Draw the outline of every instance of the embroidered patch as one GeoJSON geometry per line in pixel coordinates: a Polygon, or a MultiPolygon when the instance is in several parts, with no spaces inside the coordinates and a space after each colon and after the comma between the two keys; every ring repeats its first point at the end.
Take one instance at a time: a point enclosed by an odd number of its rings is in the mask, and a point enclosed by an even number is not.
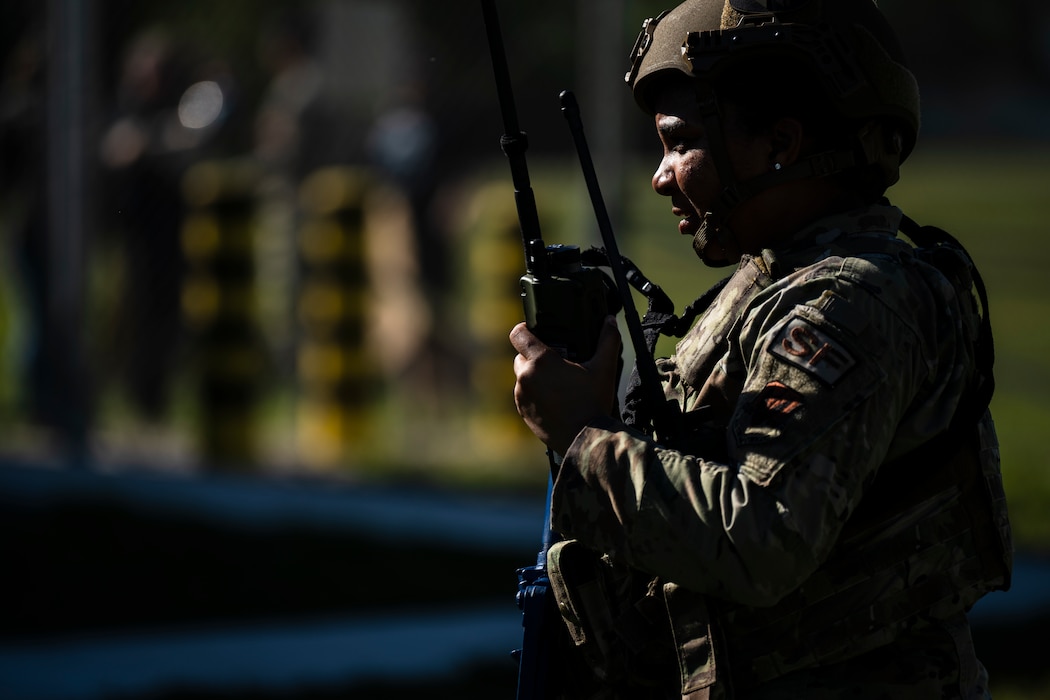
{"type": "Polygon", "coordinates": [[[800,393],[778,381],[772,381],[763,388],[759,398],[766,411],[787,416],[792,414],[803,406],[803,398],[800,393]]]}
{"type": "Polygon", "coordinates": [[[852,356],[836,341],[803,319],[795,317],[780,331],[770,347],[770,352],[827,384],[833,386],[856,363],[852,356]]]}

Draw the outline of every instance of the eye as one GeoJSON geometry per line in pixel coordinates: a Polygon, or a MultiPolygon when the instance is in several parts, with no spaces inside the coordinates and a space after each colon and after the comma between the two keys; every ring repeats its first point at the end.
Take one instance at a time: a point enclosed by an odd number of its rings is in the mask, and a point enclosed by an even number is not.
{"type": "Polygon", "coordinates": [[[706,136],[703,131],[697,130],[691,130],[688,132],[683,132],[676,135],[666,141],[666,147],[669,151],[681,155],[696,150],[704,150],[708,147],[706,136]]]}
{"type": "Polygon", "coordinates": [[[666,153],[684,154],[693,150],[707,148],[706,131],[701,124],[672,115],[663,115],[657,121],[657,129],[660,140],[666,153]]]}

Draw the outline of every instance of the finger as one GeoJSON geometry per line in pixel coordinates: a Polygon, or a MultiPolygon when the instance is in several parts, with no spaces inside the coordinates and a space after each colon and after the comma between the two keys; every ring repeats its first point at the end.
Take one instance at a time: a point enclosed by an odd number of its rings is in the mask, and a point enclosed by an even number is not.
{"type": "Polygon", "coordinates": [[[525,322],[521,322],[510,331],[509,338],[511,343],[515,350],[526,359],[532,359],[548,348],[538,337],[529,330],[525,322]]]}
{"type": "Polygon", "coordinates": [[[516,377],[520,377],[525,371],[529,364],[529,361],[521,354],[517,354],[514,359],[513,366],[514,372],[516,377]]]}

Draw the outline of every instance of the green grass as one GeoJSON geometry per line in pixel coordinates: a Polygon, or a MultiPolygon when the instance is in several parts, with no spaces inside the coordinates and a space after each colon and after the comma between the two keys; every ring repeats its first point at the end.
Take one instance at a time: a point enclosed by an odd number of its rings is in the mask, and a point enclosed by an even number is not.
{"type": "Polygon", "coordinates": [[[1017,546],[1027,548],[1050,549],[1050,519],[1046,515],[1050,501],[1050,441],[1046,438],[1050,420],[1050,324],[1050,289],[1043,283],[1050,268],[1050,241],[1047,236],[1050,208],[1047,186],[1050,181],[1050,150],[1045,146],[1017,146],[988,150],[936,148],[921,150],[904,166],[901,183],[891,191],[892,200],[921,223],[935,224],[953,233],[969,249],[983,275],[988,289],[996,348],[997,391],[992,405],[1001,444],[1004,477],[1017,546]]]}

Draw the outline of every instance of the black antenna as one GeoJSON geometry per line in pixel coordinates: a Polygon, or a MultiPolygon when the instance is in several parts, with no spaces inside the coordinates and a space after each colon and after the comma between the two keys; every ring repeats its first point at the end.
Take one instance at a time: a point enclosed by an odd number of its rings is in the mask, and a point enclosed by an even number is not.
{"type": "MultiPolygon", "coordinates": [[[[549,663],[549,625],[555,625],[553,595],[546,567],[547,553],[556,536],[551,527],[550,512],[554,475],[560,460],[552,451],[547,451],[551,472],[548,478],[547,497],[541,548],[535,565],[518,569],[517,605],[523,614],[523,637],[521,649],[514,652],[519,664],[516,700],[537,700],[547,696],[547,674],[549,663]]],[[[524,246],[526,275],[549,280],[546,250],[540,231],[538,212],[529,177],[525,155],[528,146],[526,134],[519,129],[502,35],[494,0],[481,0],[505,131],[500,143],[510,162],[516,207],[524,246]]]]}
{"type": "Polygon", "coordinates": [[[621,300],[625,319],[636,358],[636,365],[644,392],[643,399],[651,403],[654,426],[662,439],[666,439],[675,429],[675,404],[668,402],[661,389],[661,383],[655,361],[648,349],[639,317],[633,301],[624,266],[613,232],[609,215],[603,199],[584,131],[578,103],[573,93],[567,90],[560,93],[560,101],[572,135],[608,259],[621,300]]]}
{"type": "Polygon", "coordinates": [[[527,135],[519,128],[505,49],[494,0],[481,0],[505,134],[500,141],[501,148],[509,159],[517,211],[524,246],[527,272],[541,275],[542,271],[533,269],[543,260],[543,248],[538,212],[530,180],[525,154],[528,147],[527,135]]]}

